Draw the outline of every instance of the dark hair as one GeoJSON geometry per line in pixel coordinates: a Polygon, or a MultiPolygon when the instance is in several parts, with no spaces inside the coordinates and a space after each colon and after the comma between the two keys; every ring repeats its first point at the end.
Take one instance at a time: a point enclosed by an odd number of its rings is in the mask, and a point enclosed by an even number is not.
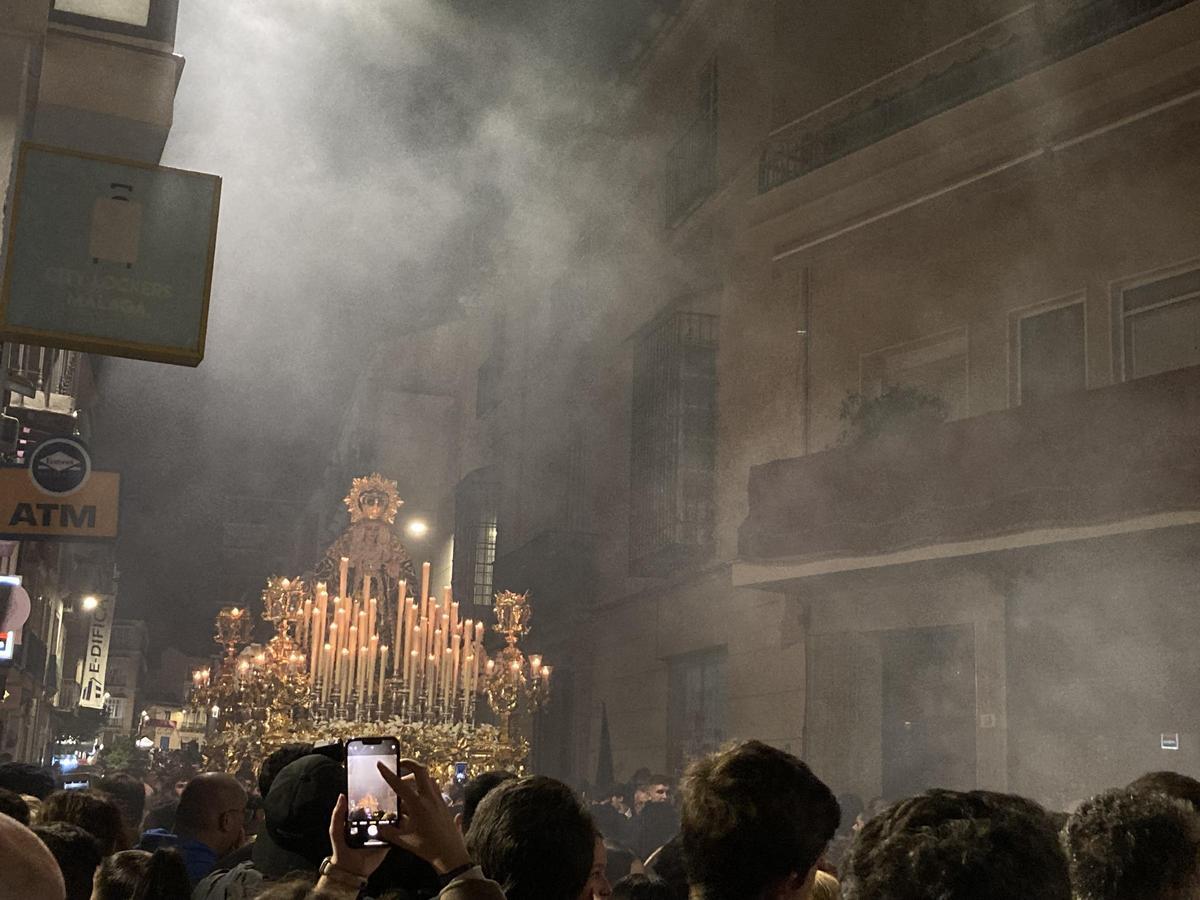
{"type": "Polygon", "coordinates": [[[313,753],[314,745],[310,742],[297,742],[283,745],[266,756],[262,762],[257,775],[257,784],[259,796],[265,799],[275,778],[282,769],[292,762],[313,753]]]}
{"type": "Polygon", "coordinates": [[[108,796],[118,807],[131,838],[135,840],[145,811],[146,799],[145,786],[141,780],[125,773],[118,773],[96,780],[90,785],[91,789],[108,796]]]}
{"type": "Polygon", "coordinates": [[[1144,897],[1191,897],[1200,883],[1200,819],[1192,805],[1159,792],[1119,789],[1100,794],[1084,802],[1070,818],[1064,833],[1072,880],[1078,900],[1139,900],[1144,897]]]}
{"type": "Polygon", "coordinates": [[[28,803],[17,793],[6,788],[0,788],[0,813],[7,815],[27,827],[30,823],[30,811],[28,803]]]}
{"type": "Polygon", "coordinates": [[[168,798],[151,806],[145,814],[142,825],[144,830],[158,829],[171,830],[174,826],[174,822],[179,803],[177,797],[168,797],[168,798]]]}
{"type": "Polygon", "coordinates": [[[612,900],[673,900],[673,895],[671,889],[664,881],[642,874],[630,874],[621,878],[613,885],[611,894],[612,900]]]}
{"type": "Polygon", "coordinates": [[[596,803],[589,806],[589,811],[598,830],[605,838],[621,844],[629,842],[634,835],[634,823],[609,803],[596,803]]]}
{"type": "Polygon", "coordinates": [[[576,900],[588,880],[592,866],[597,835],[590,817],[578,798],[568,786],[554,779],[540,776],[505,782],[491,791],[478,806],[467,837],[468,850],[488,877],[498,882],[507,900],[576,900]]]}
{"type": "Polygon", "coordinates": [[[477,808],[479,804],[487,794],[500,785],[508,781],[515,780],[517,776],[513,772],[502,770],[495,770],[482,773],[469,780],[463,788],[462,805],[462,830],[465,834],[469,829],[477,808]]]}
{"type": "Polygon", "coordinates": [[[1132,791],[1154,791],[1190,803],[1200,812],[1200,781],[1176,772],[1168,771],[1158,771],[1145,774],[1130,784],[1127,788],[1132,791]]]}
{"type": "Polygon", "coordinates": [[[37,817],[38,824],[64,822],[80,826],[97,839],[104,857],[125,848],[126,833],[120,810],[111,799],[90,789],[55,791],[43,801],[37,817]]]}
{"type": "Polygon", "coordinates": [[[94,875],[103,858],[98,841],[82,827],[64,822],[35,825],[32,830],[47,847],[58,863],[66,888],[66,900],[89,900],[92,893],[94,875]]]}
{"type": "Polygon", "coordinates": [[[1071,900],[1071,888],[1066,861],[1049,814],[1035,802],[1013,795],[981,791],[961,792],[937,789],[893,804],[868,821],[860,831],[841,870],[843,900],[919,900],[933,896],[949,900],[1071,900]]]}
{"type": "Polygon", "coordinates": [[[689,883],[702,888],[705,896],[718,900],[759,897],[791,874],[803,878],[816,863],[837,827],[840,813],[832,792],[797,757],[755,740],[696,762],[689,770],[683,787],[682,832],[685,862],[689,883]]]}
{"type": "MultiPolygon", "coordinates": [[[[317,896],[313,889],[314,883],[312,877],[294,877],[284,881],[278,881],[267,885],[258,893],[254,895],[255,900],[306,900],[311,896],[317,896]]],[[[326,897],[323,893],[319,897],[326,897]]]]}
{"type": "Polygon", "coordinates": [[[54,776],[46,769],[29,763],[7,762],[0,765],[0,786],[19,794],[31,795],[42,801],[58,787],[54,776]]]}
{"type": "Polygon", "coordinates": [[[652,854],[646,861],[647,872],[653,875],[667,884],[672,896],[676,900],[688,900],[689,890],[684,858],[682,835],[677,835],[652,854]]]}
{"type": "Polygon", "coordinates": [[[191,886],[183,859],[174,848],[159,848],[153,854],[140,850],[123,851],[106,858],[101,864],[95,883],[95,900],[174,900],[190,897],[191,886]]]}
{"type": "Polygon", "coordinates": [[[840,822],[838,829],[839,834],[849,833],[858,817],[864,814],[865,808],[862,800],[858,795],[851,793],[844,793],[837,796],[837,799],[841,813],[840,822]]]}

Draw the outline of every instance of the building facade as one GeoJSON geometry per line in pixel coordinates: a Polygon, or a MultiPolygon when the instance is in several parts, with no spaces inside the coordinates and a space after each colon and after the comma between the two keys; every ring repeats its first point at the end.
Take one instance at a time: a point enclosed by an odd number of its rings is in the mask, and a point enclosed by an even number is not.
{"type": "MultiPolygon", "coordinates": [[[[574,195],[587,197],[562,265],[544,285],[513,275],[521,261],[489,271],[480,289],[485,311],[468,324],[435,393],[444,400],[423,439],[452,450],[453,463],[435,476],[440,539],[454,538],[451,571],[459,599],[532,589],[536,619],[528,644],[556,667],[552,701],[536,724],[534,769],[581,783],[595,778],[602,708],[606,710],[617,777],[643,767],[671,772],[731,739],[761,738],[804,756],[836,790],[889,798],[933,785],[1014,789],[1058,806],[1149,770],[1198,762],[1190,590],[1200,527],[1195,455],[1200,263],[1200,3],[1175,0],[935,0],[889,5],[831,0],[802,4],[694,1],[660,5],[622,72],[604,134],[585,134],[559,154],[574,195]]],[[[416,478],[429,461],[397,426],[372,431],[357,462],[401,479],[416,478]]],[[[347,417],[346,436],[402,406],[389,392],[416,376],[389,372],[347,417]]]]}
{"type": "MultiPolygon", "coordinates": [[[[6,236],[17,148],[25,141],[152,163],[159,161],[171,124],[175,93],[184,59],[173,52],[178,0],[141,0],[113,3],[90,0],[15,0],[0,5],[0,177],[5,199],[1,233],[6,236]]],[[[78,705],[80,678],[77,674],[89,615],[80,605],[87,595],[116,594],[115,558],[111,545],[75,544],[59,540],[0,542],[0,572],[20,577],[31,598],[32,611],[11,663],[0,663],[6,698],[0,706],[0,751],[28,761],[44,762],[54,735],[53,710],[69,715],[78,705]]],[[[0,346],[0,413],[4,418],[0,465],[26,465],[28,453],[41,441],[52,436],[74,436],[88,442],[103,381],[103,360],[87,354],[11,343],[0,346]]]]}
{"type": "Polygon", "coordinates": [[[658,26],[627,78],[634,96],[608,177],[629,197],[621,227],[598,241],[550,295],[509,302],[501,355],[485,359],[497,401],[476,417],[496,421],[488,457],[498,496],[495,587],[535,590],[542,648],[564,675],[543,721],[541,770],[587,781],[595,770],[601,705],[607,709],[617,775],[645,766],[670,770],[732,738],[759,737],[802,754],[840,791],[893,796],[933,784],[1010,788],[1059,804],[1196,752],[1186,722],[1195,714],[1183,588],[1194,579],[1195,485],[1190,439],[1197,348],[1194,289],[1200,234],[1196,209],[1200,4],[1123,2],[851,4],[715,4],[695,0],[658,26]]]}

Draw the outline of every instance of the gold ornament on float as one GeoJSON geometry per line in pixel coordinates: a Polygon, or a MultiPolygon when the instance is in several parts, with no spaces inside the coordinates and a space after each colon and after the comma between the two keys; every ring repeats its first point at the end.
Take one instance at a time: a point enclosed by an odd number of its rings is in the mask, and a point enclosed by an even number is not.
{"type": "Polygon", "coordinates": [[[463,617],[448,585],[439,597],[430,591],[430,563],[423,564],[418,585],[405,548],[391,529],[401,503],[395,483],[377,474],[355,479],[345,501],[352,525],[332,546],[314,576],[296,580],[272,575],[262,593],[262,618],[274,625],[275,635],[264,645],[250,643],[252,627],[247,609],[224,608],[217,617],[215,639],[225,650],[219,664],[193,673],[192,704],[209,712],[205,757],[210,765],[250,779],[263,756],[284,743],[377,735],[397,735],[407,753],[448,775],[461,760],[486,769],[520,769],[530,746],[513,728],[513,718],[537,710],[548,699],[550,670],[536,654],[526,659],[516,643],[528,633],[532,614],[527,595],[503,592],[495,596],[495,631],[505,636],[505,646],[492,661],[484,648],[485,622],[463,617]],[[478,722],[479,694],[485,695],[501,727],[478,722]]]}

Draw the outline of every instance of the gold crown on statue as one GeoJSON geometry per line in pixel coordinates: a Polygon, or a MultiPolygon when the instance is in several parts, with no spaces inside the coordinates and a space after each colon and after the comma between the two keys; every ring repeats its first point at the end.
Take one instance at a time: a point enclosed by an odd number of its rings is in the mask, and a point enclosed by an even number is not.
{"type": "Polygon", "coordinates": [[[369,476],[354,478],[350,492],[343,500],[348,510],[352,525],[364,520],[371,521],[382,521],[392,525],[400,508],[404,502],[399,496],[396,481],[383,478],[378,472],[369,476]]]}

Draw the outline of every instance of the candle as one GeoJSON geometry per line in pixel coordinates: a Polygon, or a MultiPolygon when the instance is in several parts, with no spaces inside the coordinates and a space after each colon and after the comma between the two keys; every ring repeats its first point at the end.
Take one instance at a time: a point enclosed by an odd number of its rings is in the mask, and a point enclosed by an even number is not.
{"type": "Polygon", "coordinates": [[[421,602],[423,610],[429,598],[430,563],[427,561],[422,564],[421,583],[421,602]]]}
{"type": "Polygon", "coordinates": [[[300,621],[300,635],[298,635],[298,641],[301,646],[307,648],[308,644],[309,629],[312,623],[312,616],[313,602],[311,598],[304,599],[303,615],[300,621]]]}
{"type": "Polygon", "coordinates": [[[341,557],[339,567],[339,596],[343,598],[347,596],[347,587],[349,560],[349,557],[341,557]]]}
{"type": "Polygon", "coordinates": [[[364,575],[363,599],[364,607],[373,593],[373,577],[369,574],[364,575]]]}
{"type": "Polygon", "coordinates": [[[411,674],[407,681],[408,687],[408,705],[411,710],[415,702],[415,689],[416,683],[415,670],[418,664],[418,651],[415,649],[410,652],[409,658],[406,662],[406,666],[411,674]]]}
{"type": "Polygon", "coordinates": [[[379,642],[378,635],[372,634],[369,637],[369,642],[367,646],[367,670],[366,677],[368,682],[366,687],[369,695],[373,692],[375,680],[375,671],[379,656],[379,642]]]}
{"type": "Polygon", "coordinates": [[[426,670],[426,700],[427,708],[432,706],[434,698],[435,683],[436,677],[436,659],[432,654],[428,656],[426,670]]]}
{"type": "Polygon", "coordinates": [[[312,611],[309,639],[311,647],[310,662],[310,683],[315,683],[318,665],[320,658],[319,654],[323,639],[320,628],[322,611],[319,606],[312,611]]]}
{"type": "Polygon", "coordinates": [[[338,664],[338,686],[344,704],[348,691],[348,678],[350,666],[349,657],[350,655],[348,647],[342,647],[339,655],[338,664]]]}
{"type": "Polygon", "coordinates": [[[385,685],[386,667],[389,649],[388,645],[384,644],[379,646],[378,689],[378,703],[381,709],[385,698],[385,685]]]}
{"type": "Polygon", "coordinates": [[[322,671],[322,688],[321,686],[322,705],[327,704],[332,680],[333,652],[332,644],[326,643],[323,650],[323,656],[321,665],[322,671]]]}
{"type": "Polygon", "coordinates": [[[376,627],[377,623],[377,606],[378,608],[377,598],[371,597],[368,602],[367,631],[368,635],[376,635],[377,631],[376,627]]]}
{"type": "Polygon", "coordinates": [[[358,692],[360,705],[367,702],[366,692],[369,681],[367,669],[369,665],[369,652],[366,644],[359,647],[357,667],[357,681],[356,688],[358,692]]]}

